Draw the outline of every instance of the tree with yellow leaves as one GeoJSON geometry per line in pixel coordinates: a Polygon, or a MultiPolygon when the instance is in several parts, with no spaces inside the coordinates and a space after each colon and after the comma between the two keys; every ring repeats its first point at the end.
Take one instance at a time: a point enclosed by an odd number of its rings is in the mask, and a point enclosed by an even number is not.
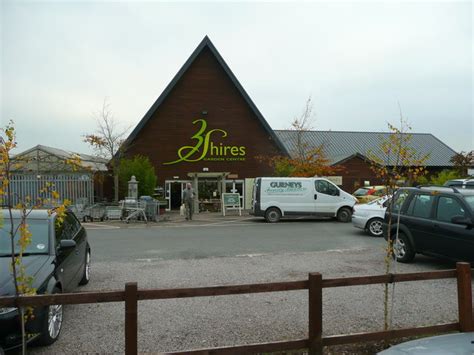
{"type": "MultiPolygon", "coordinates": [[[[15,149],[17,145],[14,126],[11,120],[4,128],[0,128],[0,204],[7,209],[8,219],[7,221],[8,225],[4,225],[6,220],[0,220],[0,228],[7,233],[11,250],[11,254],[10,271],[12,275],[16,296],[25,295],[32,295],[36,294],[36,289],[32,287],[34,279],[32,275],[28,275],[25,267],[23,263],[23,256],[32,239],[32,234],[29,229],[27,219],[32,210],[47,205],[56,204],[55,213],[60,224],[64,218],[66,209],[70,202],[66,200],[62,202],[59,201],[59,195],[54,189],[54,184],[48,183],[39,190],[40,195],[33,198],[28,196],[13,206],[13,194],[11,186],[12,168],[18,168],[21,163],[18,159],[13,160],[11,152],[15,149]],[[14,217],[14,210],[19,210],[19,218],[14,217]],[[17,224],[14,219],[18,220],[17,224]]],[[[26,352],[26,343],[27,335],[25,331],[25,322],[34,315],[32,307],[19,307],[20,318],[21,322],[22,344],[22,350],[24,355],[26,352]]],[[[0,214],[0,218],[3,218],[3,214],[0,214]]],[[[72,164],[77,163],[76,159],[72,164]]],[[[51,209],[48,213],[52,213],[51,209]]]]}
{"type": "MultiPolygon", "coordinates": [[[[401,184],[405,184],[409,185],[416,181],[427,172],[425,166],[427,160],[429,156],[425,154],[420,154],[411,144],[412,139],[411,128],[407,121],[404,119],[400,107],[400,117],[399,126],[388,123],[388,128],[390,133],[386,139],[382,139],[380,143],[380,153],[368,152],[368,157],[371,161],[371,168],[378,178],[382,180],[388,195],[393,196],[396,190],[401,184]]],[[[394,256],[394,251],[393,247],[398,235],[392,236],[392,225],[393,197],[387,207],[386,213],[388,214],[387,241],[384,260],[385,266],[385,273],[388,274],[392,272],[392,263],[394,256]]],[[[384,330],[388,330],[390,325],[389,308],[389,290],[387,282],[384,286],[384,330]]]]}

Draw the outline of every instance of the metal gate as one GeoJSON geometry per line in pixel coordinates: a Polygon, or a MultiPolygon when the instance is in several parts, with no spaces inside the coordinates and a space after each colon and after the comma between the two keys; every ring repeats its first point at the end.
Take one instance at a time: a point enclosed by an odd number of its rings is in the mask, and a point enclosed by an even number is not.
{"type": "MultiPolygon", "coordinates": [[[[25,201],[27,198],[34,202],[39,198],[45,199],[52,199],[51,193],[47,194],[42,193],[41,190],[45,188],[47,184],[51,184],[50,190],[56,191],[59,195],[59,200],[63,201],[66,199],[70,200],[73,205],[79,202],[91,204],[94,202],[94,187],[93,174],[89,173],[69,173],[67,174],[44,174],[40,175],[28,174],[12,174],[10,182],[10,186],[12,195],[12,204],[15,205],[21,201],[25,201]]],[[[7,202],[4,198],[5,204],[7,202]]]]}

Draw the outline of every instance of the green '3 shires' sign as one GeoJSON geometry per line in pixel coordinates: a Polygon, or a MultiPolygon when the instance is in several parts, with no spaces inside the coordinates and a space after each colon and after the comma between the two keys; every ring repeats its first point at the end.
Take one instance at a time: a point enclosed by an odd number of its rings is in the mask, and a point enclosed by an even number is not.
{"type": "Polygon", "coordinates": [[[200,126],[197,132],[190,138],[195,141],[195,145],[183,146],[177,150],[178,159],[168,162],[162,163],[165,165],[169,165],[184,162],[213,161],[245,161],[246,147],[244,146],[227,146],[222,143],[217,144],[212,140],[213,136],[219,135],[222,138],[226,138],[228,134],[225,130],[219,129],[215,129],[207,130],[207,122],[203,119],[197,119],[192,123],[200,126]]]}

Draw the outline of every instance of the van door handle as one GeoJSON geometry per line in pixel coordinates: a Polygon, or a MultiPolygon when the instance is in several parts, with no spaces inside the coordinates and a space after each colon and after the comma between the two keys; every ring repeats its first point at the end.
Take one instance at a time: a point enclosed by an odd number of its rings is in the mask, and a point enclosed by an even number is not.
{"type": "Polygon", "coordinates": [[[317,194],[314,194],[314,198],[316,201],[317,197],[317,194]]]}

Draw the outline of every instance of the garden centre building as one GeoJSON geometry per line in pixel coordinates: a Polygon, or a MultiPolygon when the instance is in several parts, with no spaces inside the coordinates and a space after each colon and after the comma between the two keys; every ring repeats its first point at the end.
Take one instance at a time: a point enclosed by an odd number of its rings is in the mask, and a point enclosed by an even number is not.
{"type": "MultiPolygon", "coordinates": [[[[239,192],[244,206],[249,208],[253,178],[260,176],[271,176],[273,172],[271,167],[259,158],[293,154],[296,147],[296,132],[272,129],[211,42],[206,36],[138,124],[127,139],[125,145],[125,156],[143,155],[148,157],[155,168],[159,185],[164,187],[169,209],[177,208],[181,202],[181,192],[185,183],[192,182],[202,204],[219,200],[221,192],[239,192]]],[[[302,137],[306,145],[317,147],[322,145],[331,164],[345,166],[344,171],[333,180],[351,193],[355,186],[366,183],[375,184],[377,181],[366,157],[371,152],[376,154],[382,138],[389,133],[361,132],[307,131],[302,137]]],[[[421,153],[429,154],[426,164],[429,170],[436,171],[452,166],[450,159],[456,152],[430,134],[413,134],[411,144],[421,153]]]]}

